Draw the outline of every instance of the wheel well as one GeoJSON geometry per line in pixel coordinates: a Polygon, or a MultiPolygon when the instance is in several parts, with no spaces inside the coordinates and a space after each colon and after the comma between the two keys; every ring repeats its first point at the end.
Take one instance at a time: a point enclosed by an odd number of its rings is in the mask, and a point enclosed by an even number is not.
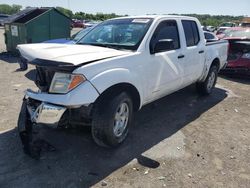
{"type": "Polygon", "coordinates": [[[215,66],[217,67],[217,71],[219,71],[220,67],[220,61],[217,57],[216,59],[214,59],[211,65],[212,66],[210,67],[215,66]]]}
{"type": "Polygon", "coordinates": [[[125,91],[126,92],[131,96],[133,102],[133,106],[135,111],[139,110],[141,101],[139,92],[138,91],[135,86],[131,85],[133,84],[125,83],[120,83],[115,85],[114,85],[105,90],[97,99],[96,102],[103,101],[103,99],[111,98],[120,93],[125,91]]]}

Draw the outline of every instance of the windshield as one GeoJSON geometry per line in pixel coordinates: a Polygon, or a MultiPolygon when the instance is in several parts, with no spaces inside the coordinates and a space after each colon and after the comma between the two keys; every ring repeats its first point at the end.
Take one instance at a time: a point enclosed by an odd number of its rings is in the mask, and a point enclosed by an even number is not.
{"type": "Polygon", "coordinates": [[[121,19],[109,20],[102,23],[98,25],[89,32],[81,39],[77,42],[77,44],[81,44],[101,46],[106,47],[118,49],[135,50],[138,48],[143,38],[146,33],[152,22],[152,19],[146,18],[124,18],[126,19],[121,19]]]}
{"type": "Polygon", "coordinates": [[[71,40],[75,41],[78,41],[79,40],[87,34],[92,28],[93,27],[88,27],[90,28],[83,29],[73,36],[72,35],[73,39],[71,40]]]}
{"type": "Polygon", "coordinates": [[[223,23],[219,26],[224,27],[234,27],[236,25],[234,23],[226,22],[228,23],[223,23]]]}
{"type": "Polygon", "coordinates": [[[249,38],[250,40],[250,27],[249,29],[243,30],[231,30],[227,31],[226,29],[225,34],[224,38],[225,37],[236,37],[245,38],[249,38]]]}

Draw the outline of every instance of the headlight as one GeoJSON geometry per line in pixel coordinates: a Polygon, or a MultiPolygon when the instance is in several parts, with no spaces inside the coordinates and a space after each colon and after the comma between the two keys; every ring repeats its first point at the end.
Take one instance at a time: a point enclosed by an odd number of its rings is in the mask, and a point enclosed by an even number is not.
{"type": "Polygon", "coordinates": [[[64,94],[75,88],[79,85],[85,81],[86,81],[86,79],[83,75],[77,74],[58,73],[57,73],[56,72],[51,83],[49,91],[51,93],[59,93],[64,94]]]}
{"type": "Polygon", "coordinates": [[[249,59],[250,59],[250,53],[244,53],[242,56],[242,58],[249,59]]]}

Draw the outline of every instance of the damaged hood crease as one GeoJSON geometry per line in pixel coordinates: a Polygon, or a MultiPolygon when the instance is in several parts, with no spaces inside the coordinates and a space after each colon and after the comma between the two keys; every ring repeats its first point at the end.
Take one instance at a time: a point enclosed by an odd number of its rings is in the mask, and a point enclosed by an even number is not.
{"type": "Polygon", "coordinates": [[[34,64],[41,63],[40,67],[41,66],[47,64],[46,66],[54,64],[54,66],[61,66],[59,65],[65,66],[69,65],[78,66],[89,63],[94,62],[105,59],[125,55],[131,53],[131,52],[102,47],[86,45],[82,45],[54,44],[39,43],[37,44],[26,44],[18,45],[17,47],[22,57],[26,59],[29,63],[34,64]]]}

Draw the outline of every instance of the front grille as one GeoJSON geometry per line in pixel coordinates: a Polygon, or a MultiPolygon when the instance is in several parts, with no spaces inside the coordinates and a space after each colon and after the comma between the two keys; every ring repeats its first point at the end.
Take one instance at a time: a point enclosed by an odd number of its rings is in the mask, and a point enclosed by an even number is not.
{"type": "Polygon", "coordinates": [[[39,89],[43,92],[49,92],[50,85],[52,81],[53,77],[55,73],[55,71],[50,69],[50,67],[44,67],[36,66],[36,69],[37,71],[35,83],[39,89]]]}

